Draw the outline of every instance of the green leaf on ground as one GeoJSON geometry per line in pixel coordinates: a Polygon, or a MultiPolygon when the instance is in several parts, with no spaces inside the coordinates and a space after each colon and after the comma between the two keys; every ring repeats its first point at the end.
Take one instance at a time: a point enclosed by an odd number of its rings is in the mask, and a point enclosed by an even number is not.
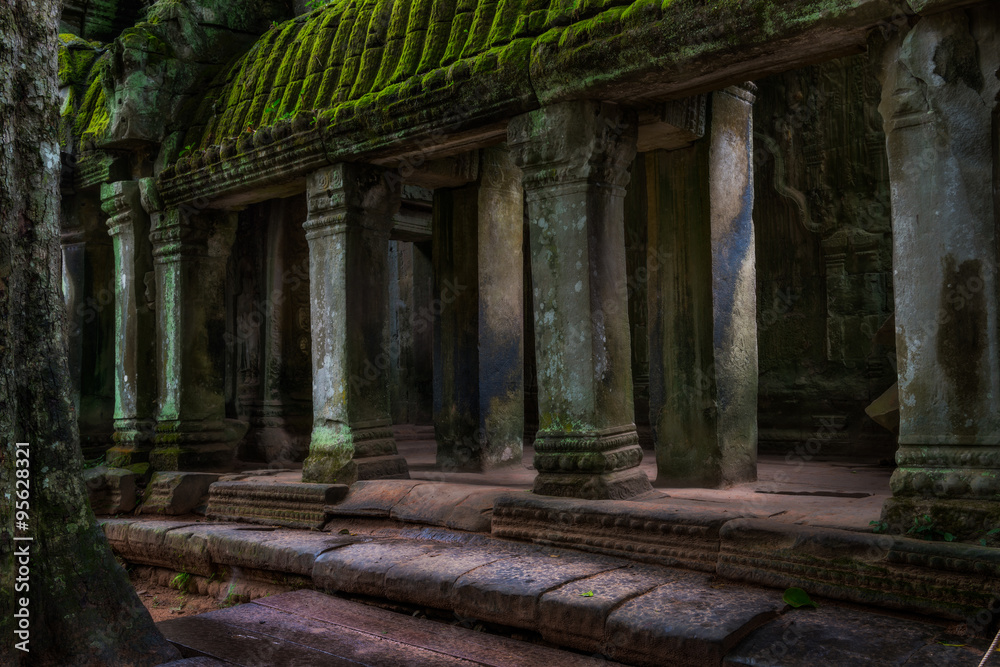
{"type": "Polygon", "coordinates": [[[793,587],[785,590],[783,597],[783,601],[787,604],[795,608],[800,608],[806,606],[818,607],[817,603],[811,600],[808,594],[803,589],[793,587]]]}
{"type": "Polygon", "coordinates": [[[593,597],[595,592],[591,591],[586,591],[588,592],[581,593],[578,595],[585,597],[593,597]]]}

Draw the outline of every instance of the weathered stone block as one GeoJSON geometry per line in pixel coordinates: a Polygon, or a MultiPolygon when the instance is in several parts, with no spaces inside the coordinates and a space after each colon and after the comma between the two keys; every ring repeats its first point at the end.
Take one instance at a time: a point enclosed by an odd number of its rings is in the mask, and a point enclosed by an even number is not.
{"type": "Polygon", "coordinates": [[[779,591],[764,592],[711,583],[708,577],[680,575],[677,580],[662,585],[649,592],[629,600],[612,612],[607,618],[603,654],[614,660],[650,667],[666,664],[682,667],[700,667],[720,664],[726,653],[751,632],[776,616],[784,605],[779,591]]]}
{"type": "Polygon", "coordinates": [[[426,554],[445,550],[445,546],[425,541],[387,539],[353,545],[325,553],[316,558],[312,573],[313,583],[325,590],[382,597],[386,597],[386,573],[395,566],[426,554]]]}
{"type": "Polygon", "coordinates": [[[945,667],[974,664],[968,651],[951,649],[948,653],[951,660],[917,660],[916,653],[930,644],[945,631],[943,627],[910,619],[901,619],[864,611],[822,605],[818,608],[790,612],[756,630],[725,657],[724,667],[750,666],[775,667],[782,665],[822,665],[832,667],[852,667],[856,665],[871,665],[875,667],[887,667],[907,664],[934,665],[945,667]]]}
{"type": "Polygon", "coordinates": [[[325,507],[341,500],[347,495],[348,489],[346,485],[265,482],[257,481],[219,481],[210,485],[207,515],[214,520],[241,521],[298,528],[321,528],[325,521],[325,507]]]}
{"type": "Polygon", "coordinates": [[[492,535],[496,536],[623,557],[661,565],[678,566],[715,573],[719,547],[719,532],[723,524],[742,515],[722,509],[716,511],[692,504],[673,501],[668,505],[635,502],[573,501],[512,494],[497,500],[493,513],[492,535]]]}
{"type": "Polygon", "coordinates": [[[532,556],[523,556],[498,561],[477,568],[459,578],[453,585],[453,602],[455,611],[465,616],[485,621],[523,628],[537,628],[539,598],[547,591],[577,579],[620,567],[626,563],[615,559],[594,557],[583,558],[564,551],[551,554],[544,553],[532,556]]]}
{"type": "Polygon", "coordinates": [[[628,599],[644,594],[676,575],[676,571],[637,565],[626,566],[574,581],[543,594],[538,605],[538,631],[548,640],[584,651],[601,652],[603,648],[606,618],[609,614],[628,599]]]}
{"type": "Polygon", "coordinates": [[[961,620],[996,603],[995,582],[1000,575],[1000,550],[967,544],[925,541],[900,537],[777,523],[759,519],[737,519],[722,526],[718,574],[728,578],[779,588],[800,587],[826,597],[961,620]]]}
{"type": "Polygon", "coordinates": [[[90,503],[95,514],[114,514],[130,512],[136,507],[137,494],[136,485],[136,475],[129,470],[114,468],[107,468],[102,466],[84,471],[84,480],[87,486],[90,503]]]}
{"type": "Polygon", "coordinates": [[[453,593],[455,581],[472,570],[517,555],[515,551],[506,551],[502,549],[486,549],[466,546],[460,549],[428,553],[396,565],[388,570],[385,577],[385,589],[392,599],[438,609],[451,609],[454,602],[453,593]]]}
{"type": "Polygon", "coordinates": [[[207,503],[210,485],[218,480],[220,475],[209,473],[175,472],[157,472],[153,477],[146,490],[141,511],[147,514],[160,514],[177,515],[186,514],[207,503]]]}
{"type": "Polygon", "coordinates": [[[273,529],[241,527],[215,530],[208,535],[208,551],[213,562],[221,565],[243,567],[272,572],[288,573],[310,576],[316,559],[320,554],[370,538],[346,536],[333,536],[324,533],[279,531],[273,529]]]}

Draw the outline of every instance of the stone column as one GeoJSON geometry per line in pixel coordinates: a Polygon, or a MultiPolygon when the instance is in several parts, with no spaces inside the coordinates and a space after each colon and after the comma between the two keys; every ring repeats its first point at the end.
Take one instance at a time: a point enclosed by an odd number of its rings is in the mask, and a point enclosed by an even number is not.
{"type": "Polygon", "coordinates": [[[390,186],[381,169],[357,164],[341,164],[312,173],[307,179],[309,216],[304,225],[309,245],[314,419],[309,454],[304,464],[303,481],[351,483],[359,479],[408,478],[407,462],[398,454],[392,431],[388,385],[390,372],[388,241],[394,215],[400,204],[399,186],[390,186]]]}
{"type": "Polygon", "coordinates": [[[715,92],[711,98],[711,117],[707,135],[688,148],[649,153],[649,216],[650,412],[656,440],[658,486],[716,486],[756,480],[757,410],[757,354],[755,256],[752,214],[753,202],[752,126],[753,84],[715,92]]]}
{"type": "Polygon", "coordinates": [[[72,395],[79,427],[81,448],[86,459],[101,457],[113,441],[114,375],[114,294],[111,240],[104,225],[99,196],[89,191],[76,193],[64,188],[61,220],[62,282],[67,315],[66,341],[72,386],[72,395]]]}
{"type": "Polygon", "coordinates": [[[885,127],[891,184],[896,333],[900,412],[898,466],[891,479],[893,496],[883,508],[883,518],[893,529],[906,530],[915,518],[930,514],[933,523],[960,537],[977,538],[1000,522],[1000,338],[998,334],[997,217],[993,199],[992,111],[997,104],[997,13],[979,9],[944,13],[921,18],[909,32],[897,38],[886,53],[881,111],[885,127]]]}
{"type": "Polygon", "coordinates": [[[435,190],[434,259],[438,316],[435,320],[434,386],[435,390],[435,431],[438,444],[437,463],[442,469],[482,471],[521,462],[524,419],[523,370],[523,206],[521,177],[505,147],[482,150],[478,181],[460,188],[435,190]]]}
{"type": "Polygon", "coordinates": [[[634,423],[624,240],[624,194],[629,178],[627,168],[635,153],[637,122],[635,116],[615,106],[591,101],[559,103],[513,119],[508,126],[508,144],[522,170],[530,220],[530,243],[538,396],[540,416],[534,463],[538,472],[533,489],[538,494],[592,498],[625,498],[650,490],[649,478],[638,468],[642,458],[634,423]]]}
{"type": "Polygon", "coordinates": [[[155,447],[150,454],[150,465],[157,470],[200,470],[224,467],[232,461],[236,447],[246,431],[247,423],[225,418],[225,340],[226,324],[225,291],[226,264],[236,230],[236,214],[220,211],[193,212],[175,208],[163,210],[154,201],[151,238],[154,246],[157,325],[158,408],[155,447]]]}
{"type": "MultiPolygon", "coordinates": [[[[106,224],[114,243],[115,299],[115,375],[114,446],[105,454],[108,465],[120,467],[147,462],[152,448],[155,425],[154,414],[156,394],[156,340],[155,313],[151,305],[148,291],[153,275],[153,260],[150,239],[150,222],[140,198],[140,181],[121,181],[102,185],[102,208],[110,216],[106,224]]],[[[148,188],[152,187],[151,179],[143,184],[148,188]]]]}

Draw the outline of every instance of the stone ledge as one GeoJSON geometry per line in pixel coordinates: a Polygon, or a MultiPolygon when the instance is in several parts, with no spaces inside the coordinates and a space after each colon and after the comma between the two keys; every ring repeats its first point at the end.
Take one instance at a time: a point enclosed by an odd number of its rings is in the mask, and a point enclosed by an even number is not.
{"type": "Polygon", "coordinates": [[[728,521],[746,515],[725,510],[714,511],[681,501],[669,505],[638,502],[566,500],[525,495],[510,495],[498,499],[494,507],[492,532],[495,536],[627,558],[637,561],[715,573],[718,555],[720,528],[728,521]]]}
{"type": "Polygon", "coordinates": [[[251,523],[309,529],[322,527],[326,519],[325,507],[343,499],[348,494],[348,486],[342,485],[287,483],[260,481],[221,481],[212,484],[209,491],[208,514],[210,518],[226,521],[243,521],[251,523]]]}
{"type": "Polygon", "coordinates": [[[964,544],[929,542],[895,536],[870,534],[785,524],[756,519],[741,519],[727,523],[720,531],[721,546],[717,573],[727,578],[781,588],[794,586],[830,598],[922,613],[961,620],[983,608],[990,608],[998,601],[995,583],[1000,577],[1000,550],[964,544]]]}

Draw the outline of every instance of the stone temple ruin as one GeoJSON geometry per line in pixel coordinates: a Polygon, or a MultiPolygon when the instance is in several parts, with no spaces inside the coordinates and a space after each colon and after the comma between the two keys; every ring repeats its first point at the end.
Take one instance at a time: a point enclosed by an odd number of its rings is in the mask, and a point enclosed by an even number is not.
{"type": "Polygon", "coordinates": [[[898,533],[926,514],[964,540],[1000,525],[1000,343],[998,255],[1000,11],[995,3],[957,0],[583,0],[339,0],[320,2],[161,0],[131,11],[111,0],[66,0],[61,50],[64,277],[78,413],[85,456],[139,471],[218,471],[238,460],[302,468],[302,482],[326,484],[409,477],[392,426],[433,424],[439,469],[494,474],[508,466],[534,466],[534,494],[596,500],[634,498],[652,489],[640,461],[655,454],[657,487],[720,487],[756,480],[758,452],[802,461],[822,456],[896,463],[882,520],[898,533]]]}

